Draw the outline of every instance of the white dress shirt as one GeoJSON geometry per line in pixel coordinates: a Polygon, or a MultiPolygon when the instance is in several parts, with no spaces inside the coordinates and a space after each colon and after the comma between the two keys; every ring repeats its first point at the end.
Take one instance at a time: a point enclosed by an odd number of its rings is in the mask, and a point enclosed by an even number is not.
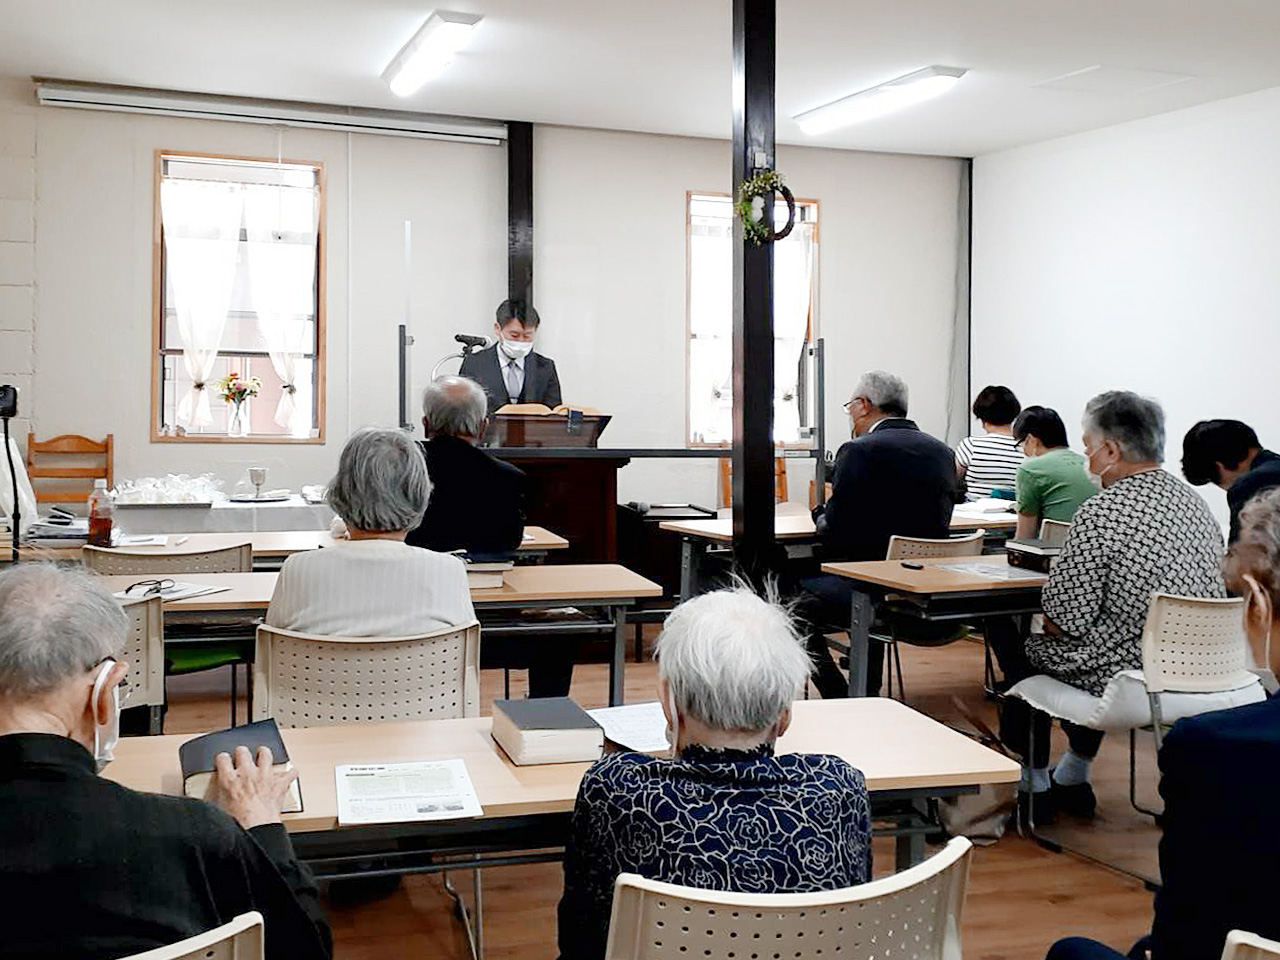
{"type": "Polygon", "coordinates": [[[374,539],[349,541],[293,555],[282,566],[266,618],[269,625],[300,632],[331,636],[377,637],[412,636],[475,620],[464,564],[458,557],[407,545],[401,541],[374,539]]]}

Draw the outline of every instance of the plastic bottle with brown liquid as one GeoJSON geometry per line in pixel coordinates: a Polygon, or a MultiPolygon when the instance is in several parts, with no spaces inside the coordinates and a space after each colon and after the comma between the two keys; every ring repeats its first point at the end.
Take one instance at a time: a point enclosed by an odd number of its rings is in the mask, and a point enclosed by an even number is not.
{"type": "Polygon", "coordinates": [[[94,483],[94,488],[88,500],[89,531],[87,540],[90,545],[107,547],[111,546],[114,506],[112,498],[106,487],[106,479],[96,479],[94,483]]]}

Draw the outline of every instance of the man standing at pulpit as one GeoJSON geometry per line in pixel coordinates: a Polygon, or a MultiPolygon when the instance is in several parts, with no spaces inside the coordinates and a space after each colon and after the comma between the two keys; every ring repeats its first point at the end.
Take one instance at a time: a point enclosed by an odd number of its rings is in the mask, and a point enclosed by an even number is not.
{"type": "Polygon", "coordinates": [[[561,390],[554,361],[533,351],[534,340],[541,321],[535,309],[522,300],[508,299],[497,307],[495,325],[498,341],[495,345],[467,356],[461,365],[460,375],[476,381],[484,388],[487,395],[489,415],[509,403],[538,403],[553,408],[561,404],[561,390]]]}

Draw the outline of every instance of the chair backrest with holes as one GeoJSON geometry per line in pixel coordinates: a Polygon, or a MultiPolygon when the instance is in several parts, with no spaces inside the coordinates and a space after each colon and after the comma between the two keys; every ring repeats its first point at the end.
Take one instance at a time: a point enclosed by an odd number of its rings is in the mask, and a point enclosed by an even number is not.
{"type": "Polygon", "coordinates": [[[181,574],[214,573],[242,573],[253,572],[252,543],[247,543],[214,550],[180,553],[131,551],[87,546],[83,548],[83,561],[88,568],[104,575],[159,575],[172,576],[181,574]]]}
{"type": "Polygon", "coordinates": [[[162,706],[165,701],[162,597],[153,596],[143,599],[121,601],[131,621],[122,656],[129,665],[128,683],[121,702],[121,708],[141,706],[162,706]]]}
{"type": "Polygon", "coordinates": [[[1039,532],[1039,539],[1047,546],[1055,546],[1060,547],[1064,544],[1070,527],[1069,523],[1048,519],[1044,519],[1041,524],[1039,532]]]}
{"type": "Polygon", "coordinates": [[[1234,930],[1229,932],[1225,942],[1221,960],[1280,960],[1280,942],[1273,941],[1245,931],[1234,930]]]}
{"type": "Polygon", "coordinates": [[[1237,689],[1248,684],[1255,677],[1248,669],[1248,659],[1242,621],[1244,602],[1241,598],[1197,598],[1153,593],[1142,637],[1143,671],[1148,692],[1209,692],[1237,689]]]}
{"type": "Polygon", "coordinates": [[[907,560],[981,555],[986,531],[980,529],[964,536],[941,539],[918,538],[895,535],[891,536],[885,560],[907,560]]]}
{"type": "Polygon", "coordinates": [[[192,937],[171,945],[128,956],[121,960],[261,960],[265,957],[263,916],[255,910],[241,915],[211,931],[192,937]]]}
{"type": "Polygon", "coordinates": [[[258,627],[253,714],[254,719],[274,718],[281,727],[307,727],[341,723],[425,719],[448,719],[478,716],[478,658],[480,626],[475,622],[414,637],[360,638],[309,635],[264,625],[258,627]]]}
{"type": "Polygon", "coordinates": [[[813,893],[753,894],[704,891],[623,874],[616,881],[605,960],[750,960],[833,960],[875,957],[879,960],[961,960],[960,925],[972,845],[966,838],[955,838],[929,860],[902,872],[860,886],[813,893]]]}

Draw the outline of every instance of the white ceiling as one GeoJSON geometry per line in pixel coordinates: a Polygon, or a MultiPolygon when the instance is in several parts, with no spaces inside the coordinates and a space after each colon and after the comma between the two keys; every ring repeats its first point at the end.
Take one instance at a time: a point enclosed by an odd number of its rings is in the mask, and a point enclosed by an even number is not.
{"type": "MultiPolygon", "coordinates": [[[[204,0],[0,0],[0,76],[42,76],[186,90],[697,136],[730,136],[731,0],[204,0]],[[406,101],[392,96],[378,75],[434,6],[484,14],[472,43],[442,76],[406,101]]],[[[1280,85],[1280,1],[1260,0],[778,0],[777,139],[832,147],[970,156],[1280,85]],[[868,86],[931,64],[968,67],[970,72],[951,94],[911,110],[816,138],[804,137],[789,116],[868,86]],[[1042,82],[1097,65],[1116,69],[1191,75],[1193,79],[1131,94],[1037,87],[1042,82]]]]}

